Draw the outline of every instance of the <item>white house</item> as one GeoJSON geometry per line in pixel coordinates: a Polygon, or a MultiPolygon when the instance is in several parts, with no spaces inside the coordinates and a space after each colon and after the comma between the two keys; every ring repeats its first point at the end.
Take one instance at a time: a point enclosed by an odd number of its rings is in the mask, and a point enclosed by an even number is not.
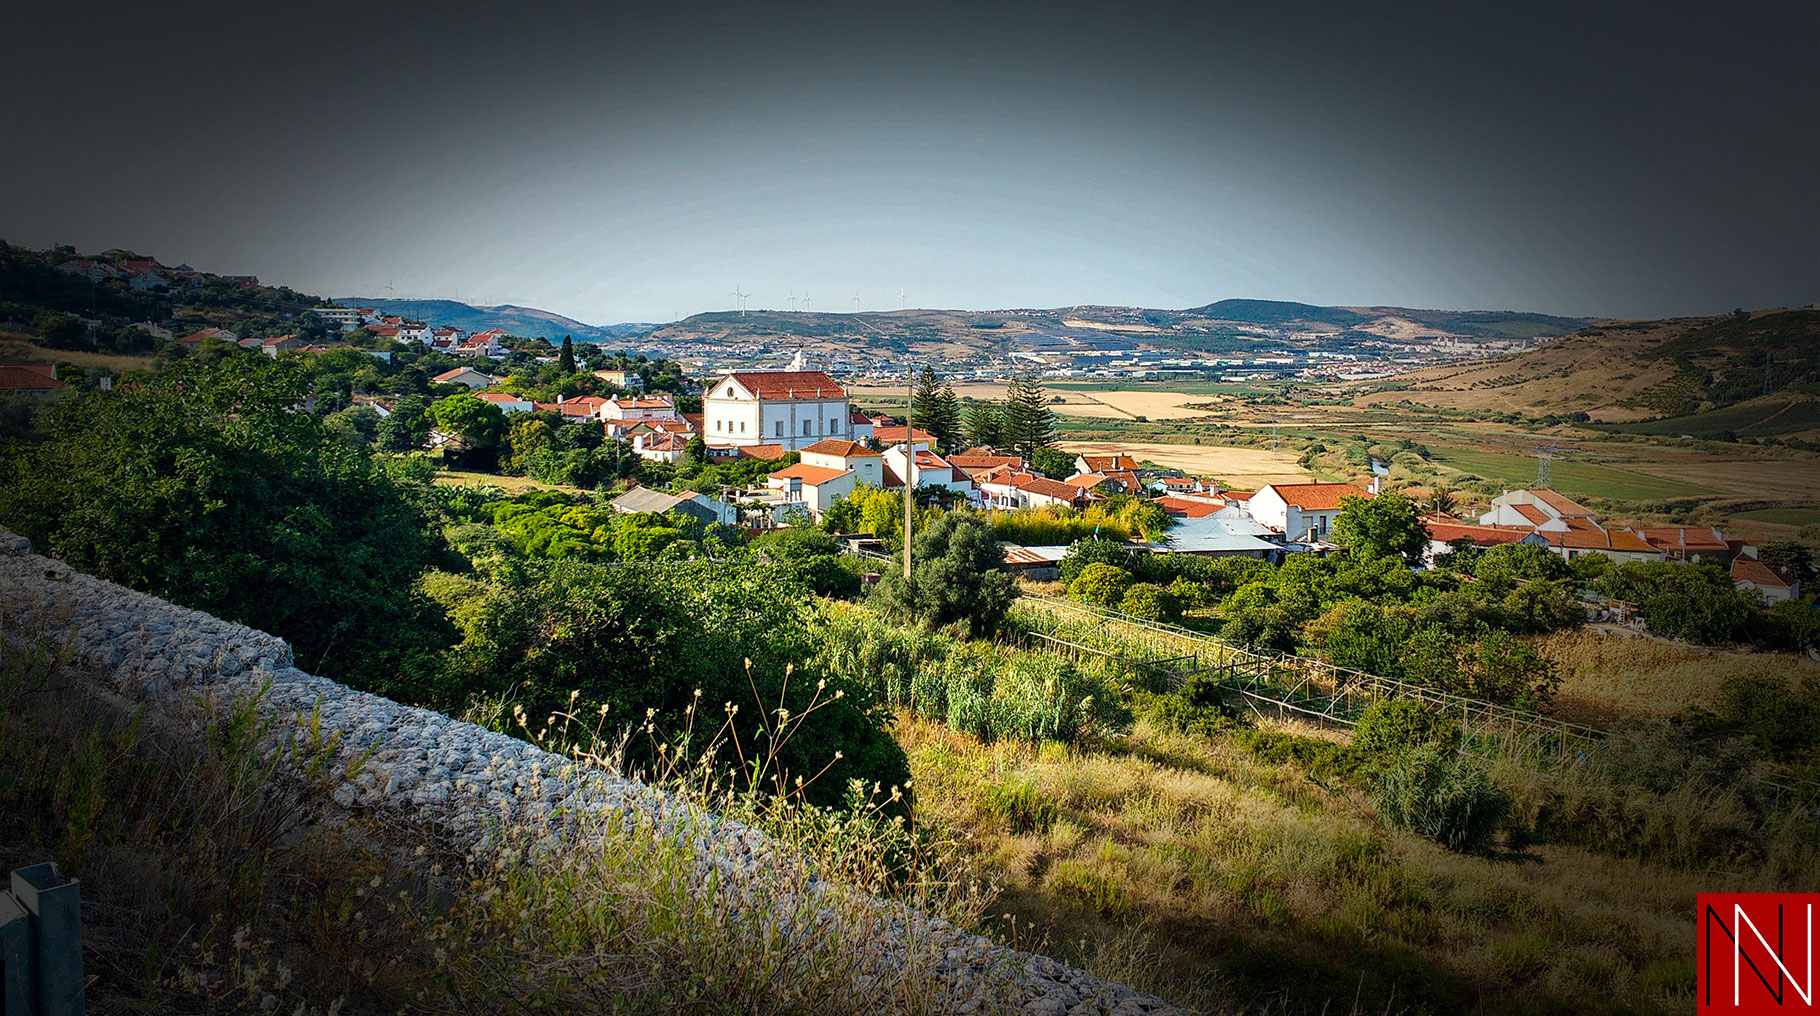
{"type": "Polygon", "coordinates": [[[852,439],[856,441],[871,441],[874,437],[874,426],[871,418],[858,410],[852,410],[849,415],[852,439]]]}
{"type": "Polygon", "coordinates": [[[335,325],[343,332],[351,331],[360,326],[363,319],[359,308],[332,306],[311,307],[311,312],[335,325]]]}
{"type": "Polygon", "coordinates": [[[867,484],[877,487],[885,486],[883,456],[859,441],[828,438],[802,449],[800,453],[802,464],[836,470],[852,471],[857,484],[867,484]]]}
{"type": "Polygon", "coordinates": [[[796,451],[829,437],[852,439],[851,407],[844,389],[823,371],[769,371],[765,372],[732,372],[714,383],[703,397],[703,438],[711,444],[736,446],[775,443],[796,451]]]}
{"type": "Polygon", "coordinates": [[[592,376],[618,388],[637,391],[643,391],[644,383],[642,376],[636,370],[604,369],[592,370],[592,376]]]}
{"type": "Polygon", "coordinates": [[[982,476],[977,480],[983,507],[1007,510],[1056,506],[1074,506],[1085,499],[1079,489],[1064,483],[1028,473],[1015,473],[1008,470],[1002,472],[996,471],[982,476]]]}
{"type": "Polygon", "coordinates": [[[597,414],[601,420],[622,422],[663,420],[672,421],[680,419],[673,396],[666,394],[602,400],[597,414]]]}
{"type": "Polygon", "coordinates": [[[922,447],[919,441],[915,455],[914,473],[906,469],[906,457],[902,444],[887,445],[882,452],[883,461],[899,480],[910,479],[918,487],[937,486],[961,493],[970,493],[974,488],[972,477],[965,471],[956,467],[935,452],[922,447]]]}
{"type": "Polygon", "coordinates": [[[1592,511],[1551,489],[1519,490],[1505,492],[1494,499],[1479,519],[1480,525],[1527,526],[1543,533],[1566,532],[1575,528],[1599,528],[1592,511]]]}
{"type": "Polygon", "coordinates": [[[1741,556],[1732,563],[1730,575],[1736,588],[1754,591],[1768,604],[1775,604],[1800,597],[1800,579],[1788,579],[1757,559],[1741,556]]]}
{"type": "Polygon", "coordinates": [[[463,367],[450,370],[436,376],[432,380],[437,383],[448,384],[459,384],[475,390],[491,387],[498,379],[472,368],[463,367]]]}
{"type": "Polygon", "coordinates": [[[531,412],[535,408],[532,401],[504,392],[483,391],[476,393],[476,397],[496,407],[505,415],[510,415],[523,412],[531,412]]]}
{"type": "Polygon", "coordinates": [[[771,473],[766,480],[767,487],[780,492],[783,501],[792,504],[801,503],[814,517],[819,518],[837,499],[852,492],[856,485],[855,474],[850,470],[839,470],[800,463],[771,473]]]}
{"type": "Polygon", "coordinates": [[[1330,534],[1333,521],[1339,515],[1342,500],[1349,497],[1372,498],[1371,492],[1350,483],[1310,483],[1306,484],[1272,484],[1261,487],[1248,501],[1248,511],[1252,517],[1294,541],[1314,540],[1325,541],[1330,534]]]}

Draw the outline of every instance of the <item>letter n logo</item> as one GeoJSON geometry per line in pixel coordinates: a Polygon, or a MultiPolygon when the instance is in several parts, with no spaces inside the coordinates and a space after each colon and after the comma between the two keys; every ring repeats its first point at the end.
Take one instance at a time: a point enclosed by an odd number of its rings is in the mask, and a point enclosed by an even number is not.
{"type": "Polygon", "coordinates": [[[1697,968],[1697,1013],[1754,1014],[1820,1014],[1820,998],[1816,997],[1814,926],[1820,893],[1698,893],[1697,968]]]}

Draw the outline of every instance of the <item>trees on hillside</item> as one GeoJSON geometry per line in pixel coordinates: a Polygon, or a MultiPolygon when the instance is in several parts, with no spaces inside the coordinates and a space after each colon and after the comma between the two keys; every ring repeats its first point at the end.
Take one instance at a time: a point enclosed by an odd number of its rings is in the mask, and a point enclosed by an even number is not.
{"type": "Polygon", "coordinates": [[[280,635],[296,646],[298,664],[384,692],[410,684],[439,636],[439,623],[422,615],[411,594],[414,578],[434,549],[418,500],[372,461],[363,445],[345,440],[315,415],[298,411],[310,386],[304,364],[255,356],[231,356],[213,362],[190,358],[107,392],[72,391],[50,413],[51,439],[0,459],[0,520],[77,569],[280,635]]]}

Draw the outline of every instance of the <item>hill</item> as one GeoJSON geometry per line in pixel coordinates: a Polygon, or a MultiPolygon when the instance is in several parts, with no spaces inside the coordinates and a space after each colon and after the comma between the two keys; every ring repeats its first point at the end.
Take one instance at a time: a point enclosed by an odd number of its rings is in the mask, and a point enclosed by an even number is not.
{"type": "Polygon", "coordinates": [[[578,341],[608,344],[650,331],[654,325],[635,323],[591,325],[549,311],[512,305],[476,306],[452,300],[415,300],[362,297],[337,298],[337,304],[370,307],[395,315],[436,325],[450,325],[473,333],[497,328],[513,335],[544,338],[555,342],[567,335],[578,341]]]}
{"type": "Polygon", "coordinates": [[[767,310],[700,313],[654,329],[649,338],[658,343],[734,345],[771,343],[858,355],[897,352],[947,356],[1117,347],[1150,350],[1243,354],[1275,349],[1332,349],[1440,342],[1515,343],[1562,335],[1589,324],[1589,320],[1509,311],[1441,311],[1388,307],[1346,308],[1261,300],[1226,300],[1200,307],[1180,310],[1084,305],[1050,309],[1021,308],[984,311],[924,309],[858,313],[829,313],[767,310]]]}
{"type": "Polygon", "coordinates": [[[1494,413],[1520,412],[1535,415],[1586,413],[1591,420],[1642,433],[1771,435],[1799,433],[1820,428],[1820,310],[1798,308],[1704,318],[1608,323],[1585,327],[1558,341],[1510,356],[1423,370],[1363,386],[1363,402],[1403,399],[1438,407],[1494,413]]]}

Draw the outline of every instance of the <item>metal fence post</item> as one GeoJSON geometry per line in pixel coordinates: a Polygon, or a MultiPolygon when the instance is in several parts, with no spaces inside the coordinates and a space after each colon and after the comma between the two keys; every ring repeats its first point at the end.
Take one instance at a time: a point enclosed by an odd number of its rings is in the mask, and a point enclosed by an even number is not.
{"type": "Polygon", "coordinates": [[[62,879],[53,863],[48,862],[14,870],[11,876],[11,894],[29,918],[32,978],[35,997],[34,1016],[80,1016],[84,1011],[84,985],[82,967],[79,882],[62,879]]]}
{"type": "Polygon", "coordinates": [[[0,892],[0,1014],[7,1016],[29,1016],[32,998],[32,953],[29,915],[7,892],[0,892]]]}

